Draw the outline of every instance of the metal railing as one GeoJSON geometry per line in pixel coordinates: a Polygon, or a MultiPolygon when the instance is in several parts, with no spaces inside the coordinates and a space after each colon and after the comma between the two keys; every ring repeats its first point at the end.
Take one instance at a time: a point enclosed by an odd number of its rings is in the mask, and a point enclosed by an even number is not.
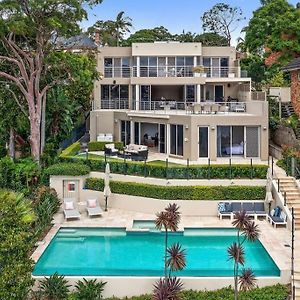
{"type": "Polygon", "coordinates": [[[143,77],[160,77],[158,78],[167,77],[197,77],[220,78],[231,78],[245,76],[241,71],[239,67],[204,67],[203,72],[199,73],[193,72],[194,66],[174,66],[176,65],[168,66],[162,66],[156,65],[158,66],[122,67],[104,67],[104,78],[120,78],[143,77]]]}
{"type": "Polygon", "coordinates": [[[181,101],[159,101],[155,100],[143,101],[137,101],[125,99],[120,99],[118,100],[106,100],[94,101],[93,106],[93,110],[104,109],[130,110],[141,111],[147,111],[155,113],[176,114],[176,113],[181,114],[183,113],[188,114],[216,114],[243,113],[248,113],[256,115],[260,115],[263,114],[264,109],[263,105],[264,103],[260,101],[242,102],[217,102],[211,101],[201,102],[181,101]]]}

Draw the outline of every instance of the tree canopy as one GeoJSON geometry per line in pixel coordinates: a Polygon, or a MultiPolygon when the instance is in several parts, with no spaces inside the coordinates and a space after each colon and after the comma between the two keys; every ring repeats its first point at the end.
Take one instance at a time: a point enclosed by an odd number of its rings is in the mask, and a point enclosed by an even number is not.
{"type": "Polygon", "coordinates": [[[233,7],[227,4],[223,3],[218,3],[213,6],[210,10],[205,12],[201,18],[203,23],[202,27],[205,32],[212,32],[220,35],[225,37],[227,41],[227,45],[230,46],[231,44],[231,38],[232,33],[237,29],[241,21],[245,19],[242,12],[241,8],[237,7],[233,7]]]}

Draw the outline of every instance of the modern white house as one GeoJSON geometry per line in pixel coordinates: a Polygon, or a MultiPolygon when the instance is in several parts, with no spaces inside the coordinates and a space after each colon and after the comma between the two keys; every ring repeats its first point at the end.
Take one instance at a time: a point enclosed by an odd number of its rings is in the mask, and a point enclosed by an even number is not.
{"type": "Polygon", "coordinates": [[[162,153],[169,157],[188,159],[192,161],[200,161],[204,158],[209,158],[214,161],[230,158],[268,160],[268,105],[265,94],[251,91],[251,80],[241,69],[239,60],[234,47],[203,47],[201,43],[159,42],[155,43],[136,43],[129,47],[98,47],[98,70],[102,75],[100,80],[95,83],[93,106],[90,117],[90,135],[91,141],[103,140],[103,136],[108,136],[114,141],[121,141],[126,145],[130,144],[147,145],[150,151],[162,153]]]}

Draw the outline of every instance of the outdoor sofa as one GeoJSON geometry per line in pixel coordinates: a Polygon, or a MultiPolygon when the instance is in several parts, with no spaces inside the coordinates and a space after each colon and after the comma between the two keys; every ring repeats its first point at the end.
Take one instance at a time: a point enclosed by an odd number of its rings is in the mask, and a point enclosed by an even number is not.
{"type": "Polygon", "coordinates": [[[233,202],[222,202],[218,203],[218,215],[219,219],[223,219],[225,217],[229,217],[230,219],[234,219],[234,215],[238,212],[243,211],[247,212],[246,213],[249,217],[253,217],[256,219],[259,217],[263,217],[267,219],[268,215],[266,211],[265,212],[264,202],[252,202],[248,201],[242,202],[237,202],[231,201],[233,202]]]}
{"type": "Polygon", "coordinates": [[[144,145],[128,144],[124,149],[124,153],[131,156],[131,159],[136,160],[137,160],[140,158],[142,160],[146,160],[148,157],[148,147],[144,145]]]}
{"type": "Polygon", "coordinates": [[[113,156],[118,154],[118,149],[115,148],[115,144],[113,143],[109,143],[111,144],[106,144],[104,148],[105,155],[113,156]]]}

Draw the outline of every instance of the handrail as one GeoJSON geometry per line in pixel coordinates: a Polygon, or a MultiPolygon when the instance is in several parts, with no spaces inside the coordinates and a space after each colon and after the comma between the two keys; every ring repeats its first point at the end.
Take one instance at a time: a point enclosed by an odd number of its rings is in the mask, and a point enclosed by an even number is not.
{"type": "Polygon", "coordinates": [[[104,66],[104,78],[119,78],[142,77],[198,77],[221,78],[232,78],[236,77],[238,78],[242,76],[241,72],[240,67],[203,67],[203,72],[199,73],[193,72],[194,66],[165,65],[158,65],[154,66],[136,66],[128,67],[130,66],[122,67],[104,66]]]}

